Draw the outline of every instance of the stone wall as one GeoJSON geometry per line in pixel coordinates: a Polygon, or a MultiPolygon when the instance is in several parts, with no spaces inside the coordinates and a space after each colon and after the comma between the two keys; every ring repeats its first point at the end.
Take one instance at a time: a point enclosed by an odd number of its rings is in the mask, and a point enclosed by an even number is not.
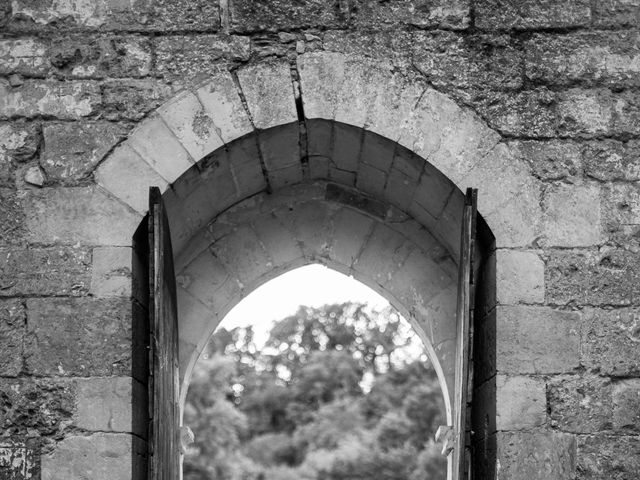
{"type": "Polygon", "coordinates": [[[144,363],[136,312],[144,308],[131,281],[131,238],[141,214],[95,183],[94,171],[143,119],[179,91],[199,84],[218,72],[280,60],[294,65],[301,55],[316,51],[335,52],[384,64],[394,71],[408,72],[479,117],[500,136],[500,142],[540,185],[540,196],[526,200],[541,210],[539,234],[530,243],[497,249],[486,283],[496,281],[496,299],[487,301],[483,345],[495,345],[495,361],[478,378],[478,398],[490,398],[480,449],[488,462],[486,479],[633,479],[640,469],[640,277],[639,271],[640,178],[640,2],[633,0],[395,0],[277,1],[263,0],[99,0],[90,3],[72,0],[0,1],[0,348],[9,354],[0,357],[0,471],[3,475],[10,463],[23,462],[16,478],[142,478],[145,431],[131,405],[143,406],[145,373],[136,368],[144,363]]]}

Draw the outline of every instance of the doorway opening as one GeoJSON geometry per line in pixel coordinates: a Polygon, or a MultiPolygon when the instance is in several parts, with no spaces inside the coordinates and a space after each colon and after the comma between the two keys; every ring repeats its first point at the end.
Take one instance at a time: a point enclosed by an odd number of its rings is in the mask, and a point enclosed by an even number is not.
{"type": "Polygon", "coordinates": [[[447,424],[443,392],[423,341],[409,323],[384,297],[356,280],[319,264],[314,264],[289,271],[262,285],[238,303],[220,323],[207,343],[193,369],[184,405],[183,423],[194,431],[195,441],[186,449],[182,476],[186,480],[307,480],[361,478],[388,480],[446,480],[447,462],[433,439],[438,426],[447,424]]]}
{"type": "MultiPolygon", "coordinates": [[[[227,313],[253,290],[284,273],[309,264],[321,264],[354,278],[384,296],[411,325],[422,341],[438,379],[443,398],[446,425],[452,425],[456,347],[456,306],[461,220],[465,197],[454,184],[427,162],[391,141],[348,126],[317,121],[314,125],[342,131],[354,130],[362,151],[373,141],[379,154],[383,146],[391,159],[391,174],[399,176],[399,183],[387,182],[388,193],[376,193],[361,186],[350,177],[291,178],[267,189],[256,147],[256,136],[247,135],[213,152],[185,172],[162,196],[166,209],[173,247],[171,255],[175,268],[178,343],[177,378],[180,414],[184,413],[187,390],[197,361],[207,346],[208,340],[227,313]],[[406,191],[411,199],[421,198],[429,207],[438,204],[433,216],[418,203],[407,205],[396,201],[394,194],[406,191]],[[252,187],[246,195],[227,188],[250,181],[252,187]]],[[[479,237],[474,274],[496,271],[482,266],[494,261],[491,233],[479,217],[479,237]]],[[[282,127],[261,132],[259,140],[287,140],[282,127]]],[[[491,419],[495,396],[489,387],[482,400],[491,419]]],[[[491,282],[484,282],[488,290],[477,297],[487,305],[493,306],[491,282]]],[[[480,331],[490,333],[491,323],[483,324],[487,310],[482,305],[478,316],[480,331]]],[[[477,351],[490,360],[494,334],[477,351]]],[[[493,424],[485,422],[485,428],[479,431],[483,438],[494,432],[493,424]]],[[[491,455],[489,443],[484,451],[491,455]]],[[[449,479],[452,464],[449,455],[449,479]]]]}

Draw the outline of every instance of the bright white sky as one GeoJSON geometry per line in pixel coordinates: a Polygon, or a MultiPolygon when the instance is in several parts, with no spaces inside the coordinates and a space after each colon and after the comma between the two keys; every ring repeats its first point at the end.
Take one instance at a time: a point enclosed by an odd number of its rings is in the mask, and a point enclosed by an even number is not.
{"type": "Polygon", "coordinates": [[[380,309],[390,305],[386,299],[368,287],[354,279],[321,265],[315,264],[292,270],[268,282],[255,290],[235,306],[222,321],[220,326],[229,329],[239,326],[253,325],[256,344],[261,345],[265,341],[272,322],[294,314],[300,305],[318,307],[327,304],[347,302],[359,302],[366,303],[373,308],[380,309]],[[256,323],[257,319],[264,320],[256,323]]]}

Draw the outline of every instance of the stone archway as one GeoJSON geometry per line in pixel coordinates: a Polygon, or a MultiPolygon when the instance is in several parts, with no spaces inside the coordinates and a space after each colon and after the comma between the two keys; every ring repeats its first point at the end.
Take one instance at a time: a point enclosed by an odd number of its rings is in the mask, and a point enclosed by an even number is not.
{"type": "MultiPolygon", "coordinates": [[[[495,375],[496,323],[502,321],[495,309],[495,277],[505,282],[497,288],[503,304],[538,298],[544,275],[537,255],[530,251],[540,230],[539,184],[499,138],[480,118],[406,72],[391,71],[388,67],[339,54],[311,53],[299,56],[297,64],[270,61],[251,65],[232,73],[222,71],[201,87],[182,93],[145,121],[101,165],[95,175],[97,184],[142,216],[146,209],[146,187],[157,184],[165,193],[182,287],[181,314],[185,320],[181,366],[184,383],[208,333],[215,329],[216,317],[249,290],[281,270],[317,259],[349,273],[382,292],[411,319],[431,350],[446,397],[452,371],[448,366],[453,338],[444,321],[427,325],[428,312],[451,312],[451,265],[455,267],[462,189],[469,184],[480,188],[479,210],[495,238],[495,252],[487,251],[487,290],[483,293],[479,318],[479,342],[488,358],[476,379],[477,395],[486,407],[479,415],[478,434],[483,440],[480,455],[485,461],[495,458],[496,431],[500,416],[495,406],[501,385],[495,375]],[[272,227],[283,220],[261,206],[287,199],[287,192],[296,192],[288,199],[312,206],[290,220],[294,230],[319,211],[325,216],[303,230],[303,235],[316,235],[327,222],[346,212],[383,229],[395,220],[399,226],[387,240],[410,252],[428,250],[400,263],[398,271],[412,264],[425,269],[396,276],[405,289],[376,277],[376,269],[359,271],[354,264],[331,254],[319,243],[315,249],[292,246],[284,256],[301,249],[301,255],[273,262],[275,251],[266,251],[265,262],[257,262],[244,278],[232,278],[226,305],[217,305],[193,280],[189,270],[193,256],[220,246],[218,234],[225,217],[246,209],[248,217],[232,225],[229,237],[243,241],[252,234],[260,244],[282,240],[272,227]],[[413,283],[425,286],[430,295],[419,299],[413,283]],[[256,224],[263,224],[270,234],[256,235],[256,224]],[[431,277],[441,279],[437,289],[431,277]],[[533,261],[533,270],[522,260],[533,261]]],[[[231,263],[214,266],[208,254],[209,269],[198,275],[211,284],[231,263]]],[[[353,241],[364,249],[377,229],[372,227],[353,241]]],[[[225,252],[241,260],[247,251],[260,251],[254,245],[225,252]]],[[[321,237],[330,246],[336,238],[321,237]]],[[[385,240],[373,248],[385,249],[385,240]]],[[[287,238],[297,238],[289,228],[287,238]]]]}

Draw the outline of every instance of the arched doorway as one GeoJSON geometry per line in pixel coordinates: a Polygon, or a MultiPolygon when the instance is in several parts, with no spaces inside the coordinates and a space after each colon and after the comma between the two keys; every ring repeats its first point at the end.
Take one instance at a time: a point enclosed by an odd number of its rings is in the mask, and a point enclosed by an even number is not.
{"type": "MultiPolygon", "coordinates": [[[[385,67],[334,53],[302,54],[295,66],[282,61],[252,65],[232,73],[222,72],[201,88],[182,94],[142,124],[96,171],[98,184],[142,215],[146,210],[146,186],[159,185],[163,190],[172,228],[178,278],[186,279],[194,257],[204,254],[208,263],[221,263],[203,276],[223,273],[217,294],[233,304],[247,288],[253,288],[287,265],[316,259],[348,272],[395,299],[397,306],[427,319],[429,310],[443,314],[451,305],[450,277],[446,272],[455,264],[463,195],[459,187],[473,185],[481,187],[479,210],[495,237],[495,245],[510,255],[493,255],[493,237],[485,227],[485,260],[499,268],[528,249],[539,231],[540,215],[538,203],[528,201],[539,196],[539,184],[481,119],[409,75],[398,75],[385,67]],[[345,222],[343,233],[368,223],[369,229],[348,237],[357,239],[350,247],[357,250],[347,261],[326,245],[333,245],[334,221],[345,222]],[[381,250],[395,258],[392,279],[378,277],[388,265],[374,266],[381,256],[371,255],[371,261],[361,261],[368,241],[379,238],[381,250]],[[254,223],[263,224],[267,233],[264,241],[257,235],[254,223]],[[236,255],[234,262],[221,262],[217,256],[236,255]],[[227,270],[231,264],[237,270],[232,278],[227,270]],[[228,222],[238,211],[247,215],[228,222]],[[274,250],[268,253],[266,239],[274,244],[274,250]],[[244,252],[238,245],[254,242],[244,252]],[[393,278],[402,279],[403,287],[394,284],[393,278]],[[404,239],[395,248],[393,237],[404,239]],[[275,264],[269,257],[280,256],[275,264]]],[[[187,322],[186,318],[211,318],[213,297],[184,302],[188,295],[194,298],[198,283],[183,281],[181,321],[193,326],[189,332],[207,333],[202,320],[187,322]]],[[[485,381],[486,414],[478,432],[487,440],[485,452],[492,456],[490,443],[495,440],[495,365],[489,360],[479,382],[485,381]]],[[[434,355],[441,363],[441,378],[452,377],[446,347],[456,339],[445,322],[436,322],[429,327],[434,355]]],[[[495,320],[490,314],[495,305],[494,284],[486,281],[478,317],[489,333],[479,336],[488,357],[493,355],[495,320]]],[[[189,364],[202,337],[185,331],[181,336],[181,381],[188,381],[189,364]]],[[[496,269],[486,269],[490,280],[496,269]]],[[[213,304],[220,312],[229,307],[213,304]]]]}

